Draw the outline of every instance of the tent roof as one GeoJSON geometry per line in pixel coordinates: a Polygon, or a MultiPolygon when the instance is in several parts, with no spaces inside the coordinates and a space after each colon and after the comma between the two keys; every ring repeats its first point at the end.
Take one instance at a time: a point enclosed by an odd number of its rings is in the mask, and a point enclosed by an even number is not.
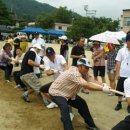
{"type": "Polygon", "coordinates": [[[65,35],[65,32],[64,31],[52,30],[48,30],[48,34],[55,35],[65,35]]]}
{"type": "Polygon", "coordinates": [[[47,32],[41,28],[28,27],[22,30],[19,31],[22,32],[29,33],[33,33],[37,32],[41,34],[47,34],[47,32]]]}

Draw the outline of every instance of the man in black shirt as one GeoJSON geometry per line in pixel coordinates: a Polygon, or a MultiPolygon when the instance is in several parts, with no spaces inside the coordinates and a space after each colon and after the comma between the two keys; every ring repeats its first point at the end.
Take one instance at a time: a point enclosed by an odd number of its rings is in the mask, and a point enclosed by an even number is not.
{"type": "MultiPolygon", "coordinates": [[[[78,41],[77,45],[72,48],[71,55],[70,57],[72,58],[72,66],[77,66],[77,63],[78,59],[87,57],[85,56],[85,52],[84,47],[85,39],[86,38],[80,37],[78,41]]],[[[82,92],[87,94],[90,92],[86,89],[82,88],[81,91],[82,92]]]]}
{"type": "MultiPolygon", "coordinates": [[[[41,48],[40,44],[36,44],[32,46],[34,47],[28,51],[25,55],[22,62],[21,68],[20,77],[23,83],[26,85],[26,81],[24,80],[28,80],[28,78],[32,78],[33,77],[26,76],[26,75],[30,73],[30,75],[33,71],[34,73],[34,67],[38,67],[42,68],[40,64],[36,62],[37,55],[42,48],[41,48]],[[26,78],[24,77],[28,77],[26,78]]],[[[23,98],[26,102],[30,102],[28,97],[30,93],[31,94],[34,90],[31,88],[30,88],[25,92],[24,92],[22,96],[23,98]]]]}
{"type": "Polygon", "coordinates": [[[77,45],[72,48],[71,55],[70,57],[72,58],[72,66],[76,66],[77,64],[77,60],[81,58],[85,58],[85,53],[84,46],[85,38],[83,38],[81,37],[78,41],[77,45]]]}

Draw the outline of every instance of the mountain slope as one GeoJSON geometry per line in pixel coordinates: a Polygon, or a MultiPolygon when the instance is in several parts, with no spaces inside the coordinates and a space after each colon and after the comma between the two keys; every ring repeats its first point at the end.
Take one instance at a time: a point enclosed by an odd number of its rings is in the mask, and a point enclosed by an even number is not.
{"type": "Polygon", "coordinates": [[[56,10],[56,8],[52,6],[51,6],[48,4],[38,2],[34,0],[2,0],[6,5],[9,11],[11,11],[15,12],[15,13],[17,17],[17,18],[24,19],[26,21],[35,21],[36,16],[40,14],[50,13],[56,10]]]}

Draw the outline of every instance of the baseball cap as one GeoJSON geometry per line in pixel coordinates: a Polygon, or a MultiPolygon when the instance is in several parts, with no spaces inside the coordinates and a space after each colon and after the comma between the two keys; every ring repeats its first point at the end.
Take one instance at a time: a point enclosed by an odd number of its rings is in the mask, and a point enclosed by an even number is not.
{"type": "Polygon", "coordinates": [[[37,32],[35,32],[34,35],[39,35],[39,33],[37,32]]]}
{"type": "Polygon", "coordinates": [[[51,55],[55,54],[55,52],[53,48],[52,47],[48,47],[46,50],[46,54],[47,56],[51,56],[51,55]]]}
{"type": "Polygon", "coordinates": [[[83,65],[87,67],[92,68],[92,66],[90,64],[89,60],[86,58],[82,58],[77,61],[77,65],[83,65]]]}
{"type": "Polygon", "coordinates": [[[130,35],[129,33],[126,37],[126,41],[130,41],[130,35]]]}
{"type": "Polygon", "coordinates": [[[59,37],[59,39],[63,40],[67,40],[67,36],[64,35],[64,36],[59,37]]]}
{"type": "Polygon", "coordinates": [[[39,44],[34,44],[33,47],[35,47],[41,50],[42,50],[41,45],[39,44]]]}

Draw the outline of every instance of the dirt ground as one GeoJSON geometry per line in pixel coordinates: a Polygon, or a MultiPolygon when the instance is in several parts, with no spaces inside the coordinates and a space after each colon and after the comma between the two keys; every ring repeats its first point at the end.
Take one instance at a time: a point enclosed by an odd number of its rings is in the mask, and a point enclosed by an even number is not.
{"type": "MultiPolygon", "coordinates": [[[[15,84],[13,80],[13,77],[11,77],[12,81],[11,83],[6,83],[4,80],[4,74],[2,70],[0,70],[0,130],[63,130],[62,121],[61,123],[59,110],[58,108],[52,109],[48,109],[43,105],[42,104],[40,98],[35,94],[31,94],[30,98],[32,102],[31,103],[27,103],[23,101],[21,97],[22,91],[18,90],[15,88],[15,84]]],[[[85,99],[88,104],[91,113],[97,126],[102,130],[112,130],[110,129],[127,115],[126,107],[127,109],[127,104],[125,101],[123,104],[123,109],[117,112],[114,109],[114,108],[117,102],[117,97],[113,96],[106,96],[108,95],[101,92],[92,92],[92,91],[88,94],[79,93],[79,95],[85,99]]],[[[72,121],[75,130],[84,130],[86,129],[84,121],[78,113],[76,109],[73,109],[74,114],[75,116],[73,122],[72,121]]],[[[47,46],[53,46],[58,54],[59,52],[59,44],[47,44],[47,46]]],[[[86,50],[86,55],[91,61],[91,52],[87,51],[86,50]]],[[[2,47],[3,43],[0,43],[1,48],[2,47]]],[[[71,60],[70,59],[69,64],[70,65],[71,64],[71,60]]],[[[92,73],[91,69],[89,73],[92,73]]],[[[108,83],[108,79],[107,79],[107,83],[108,83]]]]}

